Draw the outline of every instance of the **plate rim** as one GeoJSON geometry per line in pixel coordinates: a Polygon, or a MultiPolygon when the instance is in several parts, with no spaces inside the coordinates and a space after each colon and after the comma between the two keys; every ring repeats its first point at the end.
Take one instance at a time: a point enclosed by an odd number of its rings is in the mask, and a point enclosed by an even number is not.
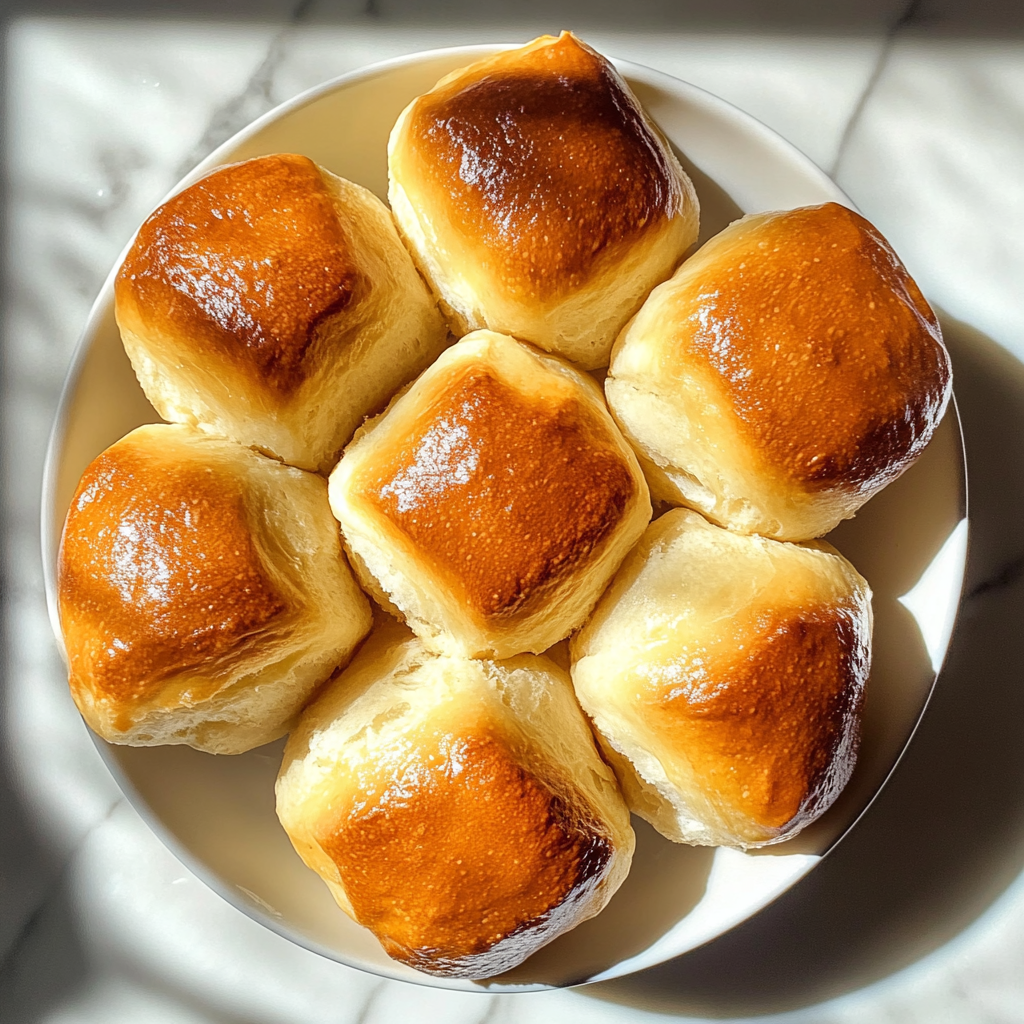
{"type": "MultiPolygon", "coordinates": [[[[688,953],[720,937],[770,906],[833,852],[866,815],[890,781],[910,747],[931,702],[946,663],[962,610],[966,571],[961,573],[950,631],[941,660],[904,743],[876,789],[854,818],[831,840],[828,846],[766,901],[691,948],[635,969],[618,970],[630,957],[585,980],[564,985],[540,983],[490,985],[462,979],[446,979],[413,972],[413,977],[377,964],[365,964],[342,958],[308,937],[295,934],[193,855],[149,806],[118,760],[113,746],[87,728],[87,732],[108,770],[144,823],[188,870],[230,905],[283,938],[332,961],[378,976],[436,989],[494,994],[574,988],[634,974],[688,953]]],[[[47,441],[41,489],[40,540],[45,594],[50,625],[64,664],[67,660],[61,632],[57,599],[57,566],[61,530],[54,512],[59,464],[64,453],[70,409],[97,329],[113,303],[114,278],[138,233],[138,227],[116,258],[92,304],[72,352],[47,441]]],[[[176,182],[145,216],[216,167],[232,161],[234,152],[262,130],[338,90],[368,82],[402,68],[443,57],[465,55],[468,63],[490,54],[520,47],[522,43],[496,42],[433,48],[382,59],[330,78],[276,105],[225,140],[176,182]]],[[[816,162],[758,118],[708,90],[647,65],[606,55],[627,82],[641,82],[679,96],[741,129],[817,178],[818,185],[855,211],[856,205],[816,162]]],[[[964,570],[970,545],[969,486],[962,422],[954,393],[947,410],[959,449],[959,521],[968,523],[964,570]]]]}

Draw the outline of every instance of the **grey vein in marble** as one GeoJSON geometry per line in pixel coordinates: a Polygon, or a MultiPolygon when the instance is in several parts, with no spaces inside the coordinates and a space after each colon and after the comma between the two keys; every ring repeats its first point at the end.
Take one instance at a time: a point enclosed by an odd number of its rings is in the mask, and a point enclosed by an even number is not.
{"type": "Polygon", "coordinates": [[[265,55],[240,93],[215,108],[208,124],[201,137],[176,168],[175,178],[180,179],[215,149],[253,121],[275,107],[282,99],[275,94],[274,78],[285,54],[286,42],[296,26],[304,20],[316,0],[300,0],[291,12],[287,23],[272,39],[265,55]]]}
{"type": "MultiPolygon", "coordinates": [[[[140,76],[149,65],[171,68],[160,35],[114,25],[108,39],[80,21],[38,27],[30,61],[12,64],[28,83],[16,96],[26,119],[16,140],[9,238],[19,255],[6,322],[4,401],[7,684],[41,712],[4,722],[38,746],[44,717],[53,716],[48,735],[66,760],[49,785],[85,771],[104,772],[68,700],[43,610],[36,549],[37,479],[49,420],[73,340],[94,292],[135,224],[177,176],[245,123],[297,90],[367,60],[448,42],[470,42],[468,35],[391,23],[371,32],[380,10],[371,0],[352,31],[313,31],[305,21],[309,8],[301,4],[270,38],[222,58],[211,54],[203,33],[176,29],[174,60],[193,70],[216,64],[219,84],[237,74],[195,120],[169,118],[196,94],[172,82],[162,107],[139,102],[146,79],[117,74],[137,49],[140,76]],[[138,111],[165,111],[166,119],[136,125],[105,105],[118,97],[138,111]],[[78,119],[84,125],[71,148],[60,148],[78,119]],[[174,133],[169,146],[152,144],[160,131],[174,133]]],[[[61,942],[67,929],[81,932],[90,955],[79,998],[37,1020],[134,1024],[138,1021],[313,1021],[394,1021],[397,1006],[417,1020],[535,1022],[652,1020],[643,1010],[586,1000],[578,994],[469,997],[474,1005],[437,993],[367,979],[264,935],[192,878],[174,879],[175,861],[118,800],[104,808],[100,785],[87,815],[61,804],[51,792],[32,805],[33,812],[70,838],[53,846],[61,853],[60,884],[41,876],[41,895],[0,971],[6,984],[45,986],[47,956],[78,955],[61,942]],[[221,965],[230,977],[186,983],[195,931],[215,928],[223,945],[237,944],[221,965]],[[317,998],[257,1007],[246,985],[271,993],[303,970],[323,988],[317,998]],[[132,931],[131,915],[155,906],[166,959],[153,958],[153,934],[132,931]],[[14,978],[31,945],[38,952],[37,975],[14,978]],[[130,840],[135,856],[164,865],[146,875],[147,864],[120,864],[130,840]],[[167,877],[190,884],[166,891],[167,877]]],[[[776,1019],[836,1022],[907,1021],[1020,1019],[1022,991],[1014,963],[1024,945],[1024,887],[1018,884],[947,948],[874,989],[776,1019]]],[[[736,55],[747,40],[608,32],[601,40],[612,51],[684,75],[687,60],[705,55],[706,85],[754,108],[767,120],[790,115],[781,100],[835,84],[838,71],[823,61],[794,70],[783,56],[787,40],[768,41],[741,52],[765,55],[747,83],[736,55]],[[779,89],[775,111],[752,80],[774,71],[791,75],[792,93],[779,89]]],[[[851,63],[842,105],[818,158],[844,175],[854,200],[872,187],[877,157],[850,161],[851,144],[867,136],[874,151],[893,143],[892,131],[869,130],[891,101],[877,92],[890,79],[897,40],[918,15],[912,4],[892,24],[870,68],[851,63]]],[[[947,679],[946,687],[964,686],[966,675],[994,673],[1005,631],[976,629],[994,608],[1009,630],[1017,620],[1024,556],[1004,539],[985,564],[965,612],[965,639],[973,639],[972,658],[992,651],[992,664],[974,660],[947,679]]],[[[966,194],[986,228],[1013,261],[1013,221],[985,216],[982,191],[966,194]]],[[[778,126],[806,133],[795,140],[808,148],[824,130],[809,105],[778,126]]],[[[912,238],[927,227],[927,219],[887,206],[885,215],[912,238]]],[[[925,140],[945,161],[961,157],[955,137],[938,132],[925,140]]],[[[43,767],[18,745],[11,748],[23,771],[38,775],[43,767]]],[[[966,90],[980,66],[965,62],[957,79],[966,90]]],[[[929,178],[936,206],[948,201],[941,178],[929,178]]],[[[916,111],[901,122],[906,132],[926,132],[916,111]]],[[[965,716],[957,705],[945,717],[961,725],[965,716]]],[[[523,22],[516,32],[526,38],[534,27],[523,22]]],[[[27,41],[15,32],[14,49],[27,41]]],[[[63,802],[80,800],[76,789],[63,802]]]]}
{"type": "Polygon", "coordinates": [[[912,24],[920,12],[923,0],[907,0],[906,5],[886,33],[882,49],[870,76],[849,118],[841,136],[835,158],[827,170],[830,177],[836,179],[848,145],[860,121],[865,108],[885,70],[893,50],[895,41],[900,32],[912,24]]]}
{"type": "Polygon", "coordinates": [[[64,858],[56,875],[50,882],[48,889],[25,919],[20,930],[0,956],[0,1007],[17,999],[17,985],[20,962],[27,947],[40,931],[44,917],[65,888],[70,867],[75,857],[92,835],[110,819],[119,806],[126,802],[123,796],[113,801],[104,815],[90,826],[64,858]]]}
{"type": "Polygon", "coordinates": [[[1001,566],[995,574],[977,583],[964,597],[965,604],[990,593],[1010,587],[1024,577],[1024,554],[1023,554],[1009,560],[1001,566]]]}

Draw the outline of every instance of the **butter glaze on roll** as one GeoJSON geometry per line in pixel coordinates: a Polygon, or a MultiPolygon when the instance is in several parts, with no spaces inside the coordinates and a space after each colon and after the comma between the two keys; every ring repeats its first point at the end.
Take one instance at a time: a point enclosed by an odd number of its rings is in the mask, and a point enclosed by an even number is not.
{"type": "Polygon", "coordinates": [[[148,399],[165,419],[190,424],[262,449],[301,468],[328,471],[363,416],[379,410],[396,390],[428,365],[447,341],[443,319],[398,236],[388,209],[370,192],[328,172],[303,156],[278,154],[220,168],[167,201],[142,226],[115,281],[115,309],[124,344],[148,399]]]}
{"type": "Polygon", "coordinates": [[[542,652],[581,624],[630,547],[643,532],[651,513],[646,484],[634,456],[607,412],[598,386],[567,363],[507,337],[480,330],[452,347],[380,416],[360,429],[330,479],[330,499],[360,581],[386,607],[397,611],[434,651],[473,657],[508,657],[525,651],[542,652]]]}
{"type": "Polygon", "coordinates": [[[653,286],[667,278],[699,233],[696,193],[672,151],[610,63],[567,32],[558,37],[545,36],[452,73],[407,107],[396,123],[389,143],[390,199],[397,222],[419,266],[439,296],[456,335],[484,327],[521,338],[570,359],[587,369],[606,365],[613,339],[653,286]]]}
{"type": "Polygon", "coordinates": [[[393,623],[377,628],[346,671],[307,709],[287,745],[277,785],[278,816],[303,861],[324,879],[341,908],[374,933],[390,956],[430,975],[484,979],[511,969],[540,947],[600,911],[627,875],[635,843],[628,813],[611,770],[600,759],[565,672],[547,658],[525,655],[501,663],[432,656],[405,628],[393,623]]]}
{"type": "Polygon", "coordinates": [[[864,685],[870,669],[872,620],[870,588],[848,561],[824,541],[796,545],[733,533],[712,525],[691,510],[676,509],[655,520],[624,564],[589,622],[572,641],[572,677],[580,703],[593,722],[606,755],[618,775],[631,808],[671,840],[694,844],[754,848],[790,838],[831,806],[853,772],[858,748],[864,685]]]}
{"type": "Polygon", "coordinates": [[[345,661],[370,627],[369,606],[345,563],[322,478],[278,463],[230,441],[214,438],[186,426],[156,425],[138,428],[101,454],[86,470],[67,516],[59,556],[58,595],[72,694],[89,726],[109,742],[137,745],[181,743],[214,753],[238,753],[282,736],[317,686],[345,661]]]}
{"type": "Polygon", "coordinates": [[[934,314],[890,246],[869,222],[842,206],[830,204],[744,217],[710,240],[653,293],[617,341],[605,387],[610,408],[639,454],[655,497],[695,508],[723,526],[796,541],[825,534],[911,465],[927,444],[944,413],[951,393],[951,367],[934,314]]]}

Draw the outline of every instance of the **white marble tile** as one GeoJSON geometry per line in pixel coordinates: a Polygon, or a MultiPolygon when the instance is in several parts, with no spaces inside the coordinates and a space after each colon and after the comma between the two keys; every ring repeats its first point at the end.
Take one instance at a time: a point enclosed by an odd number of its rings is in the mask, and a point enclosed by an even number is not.
{"type": "MultiPolygon", "coordinates": [[[[80,20],[28,21],[15,25],[8,38],[7,82],[12,302],[6,313],[8,389],[5,402],[9,672],[3,734],[28,841],[46,844],[59,863],[19,866],[23,898],[10,904],[9,942],[21,930],[14,957],[0,971],[0,998],[12,992],[32,1021],[117,1024],[140,1021],[298,1024],[393,1021],[592,1022],[653,1021],[664,1017],[579,991],[493,997],[445,993],[374,979],[303,951],[245,918],[190,875],[122,802],[71,705],[42,605],[35,522],[43,445],[64,366],[96,289],[132,230],[184,170],[244,121],[313,84],[374,60],[427,47],[532,36],[535,27],[495,20],[449,27],[397,23],[399,8],[386,5],[377,28],[349,12],[350,24],[89,22],[80,20]],[[68,968],[55,984],[54,957],[68,968]],[[61,877],[59,861],[73,851],[68,869],[61,877]]],[[[1024,358],[1021,310],[1024,53],[1018,43],[951,43],[899,40],[839,164],[840,182],[891,238],[936,302],[1024,358]]],[[[693,81],[755,114],[828,168],[880,51],[891,7],[881,4],[867,32],[848,38],[627,31],[595,18],[585,35],[601,49],[693,81]]],[[[1013,1020],[1024,1017],[1024,987],[1017,966],[1024,944],[1024,893],[1019,882],[971,925],[970,921],[998,891],[994,883],[963,888],[973,901],[955,927],[938,914],[892,940],[914,945],[915,966],[824,1005],[787,1011],[770,1019],[817,1024],[1013,1020]],[[935,922],[960,934],[937,952],[929,931],[935,922]]],[[[1022,495],[998,498],[998,474],[979,466],[981,518],[990,534],[1024,508],[1022,495]]],[[[1004,643],[1022,595],[986,597],[999,607],[973,635],[972,657],[1004,643]]],[[[987,827],[995,853],[970,863],[1009,880],[1016,866],[998,829],[1011,831],[1012,819],[995,817],[987,827]]],[[[983,360],[976,365],[971,412],[986,444],[999,424],[982,422],[985,387],[1004,370],[983,360]]],[[[983,581],[1004,564],[1017,531],[982,543],[983,581]]],[[[1015,382],[1000,406],[1005,424],[1024,425],[1014,405],[1024,392],[1015,382]]],[[[704,1019],[680,991],[675,1018],[704,1019]]],[[[719,1007],[729,1006],[724,982],[719,1007]]]]}
{"type": "MultiPolygon", "coordinates": [[[[49,333],[73,340],[104,274],[143,217],[180,176],[180,169],[216,114],[243,93],[279,30],[276,26],[185,25],[145,21],[122,23],[76,19],[23,20],[10,27],[7,40],[8,163],[12,189],[12,233],[19,241],[23,258],[14,264],[16,298],[39,287],[38,273],[49,271],[64,294],[73,293],[78,303],[61,302],[57,308],[67,318],[47,325],[49,333]],[[34,281],[25,283],[17,271],[31,267],[34,281]]],[[[35,345],[21,345],[26,355],[48,349],[35,345]]]]}
{"type": "Polygon", "coordinates": [[[109,810],[120,795],[99,759],[68,696],[61,663],[47,625],[39,562],[38,515],[43,456],[57,398],[71,352],[102,278],[142,218],[176,179],[180,165],[208,123],[212,107],[244,89],[276,28],[186,30],[150,22],[119,27],[79,19],[20,21],[9,26],[5,42],[5,152],[8,192],[4,374],[3,429],[6,442],[3,458],[7,637],[2,727],[9,768],[3,780],[12,804],[30,816],[33,835],[46,843],[50,856],[20,863],[17,895],[5,900],[0,951],[15,939],[53,880],[55,866],[109,810]]]}
{"type": "Polygon", "coordinates": [[[612,52],[688,81],[723,98],[761,120],[799,148],[823,169],[830,170],[836,158],[843,132],[868,82],[884,44],[882,34],[852,37],[818,37],[813,38],[730,35],[674,37],[670,34],[643,36],[620,35],[606,43],[612,52]]]}
{"type": "MultiPolygon", "coordinates": [[[[933,303],[980,336],[967,344],[977,363],[963,364],[963,381],[976,392],[989,387],[995,400],[1010,401],[1009,392],[1019,389],[1016,367],[1024,356],[1024,179],[1024,41],[954,40],[915,36],[897,39],[849,140],[838,170],[838,181],[891,241],[933,303]],[[995,354],[983,355],[989,338],[1014,357],[1004,368],[997,368],[995,354]],[[977,374],[995,376],[985,384],[977,374]]],[[[989,507],[997,511],[973,539],[970,578],[975,581],[996,577],[1007,560],[1020,557],[1024,544],[1016,512],[1020,473],[1015,428],[1002,438],[991,439],[1006,452],[1007,463],[976,454],[971,474],[984,483],[989,507]]],[[[980,416],[983,401],[974,402],[980,416]]]]}
{"type": "Polygon", "coordinates": [[[877,1020],[906,1024],[989,1024],[1019,1020],[1024,1009],[1020,979],[1016,969],[1024,943],[1024,914],[1019,910],[1024,902],[1024,887],[1019,880],[989,911],[940,951],[911,968],[865,991],[835,1002],[831,1007],[819,1008],[812,1019],[823,1024],[856,1024],[864,1019],[864,1004],[869,1001],[877,1008],[877,1020]]]}
{"type": "Polygon", "coordinates": [[[1024,177],[1024,44],[1020,41],[964,41],[912,38],[897,41],[851,136],[838,171],[838,181],[888,236],[927,293],[950,313],[992,337],[1024,359],[1024,177]]]}

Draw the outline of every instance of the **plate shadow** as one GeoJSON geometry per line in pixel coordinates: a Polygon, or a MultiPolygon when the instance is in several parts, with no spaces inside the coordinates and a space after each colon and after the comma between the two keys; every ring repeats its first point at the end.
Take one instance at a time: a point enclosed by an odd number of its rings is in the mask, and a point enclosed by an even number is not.
{"type": "Polygon", "coordinates": [[[940,316],[953,360],[956,392],[964,430],[968,466],[972,539],[964,604],[947,661],[924,719],[898,770],[858,826],[815,871],[759,915],[696,951],[638,974],[582,989],[587,996],[663,1012],[721,1018],[776,1013],[812,1005],[878,981],[936,951],[978,919],[1024,869],[1024,629],[1024,450],[1024,365],[968,324],[940,316]]]}
{"type": "Polygon", "coordinates": [[[659,835],[648,823],[634,815],[632,820],[637,842],[633,865],[642,866],[642,871],[632,870],[603,911],[532,955],[525,964],[489,981],[503,985],[521,982],[566,985],[568,979],[584,979],[606,966],[641,953],[671,929],[699,903],[705,892],[715,852],[713,848],[685,846],[673,843],[659,835]]]}

